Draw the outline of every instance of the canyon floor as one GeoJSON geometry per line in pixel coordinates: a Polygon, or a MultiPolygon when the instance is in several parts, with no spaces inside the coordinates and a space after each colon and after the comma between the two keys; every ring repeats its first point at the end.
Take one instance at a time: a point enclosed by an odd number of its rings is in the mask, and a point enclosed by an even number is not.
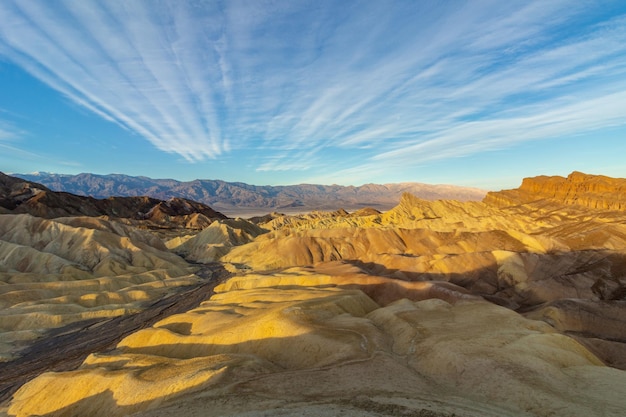
{"type": "MultiPolygon", "coordinates": [[[[394,208],[383,213],[370,209],[285,215],[277,213],[252,219],[228,218],[193,204],[141,201],[153,207],[140,216],[116,218],[121,202],[109,202],[104,216],[65,212],[46,216],[46,201],[55,201],[53,192],[7,179],[0,225],[0,415],[23,416],[373,416],[471,417],[491,416],[623,416],[626,409],[626,202],[626,180],[574,173],[567,177],[526,178],[519,189],[489,193],[482,202],[426,201],[406,193],[394,208]]],[[[124,200],[124,207],[134,207],[134,200],[124,200]]]]}

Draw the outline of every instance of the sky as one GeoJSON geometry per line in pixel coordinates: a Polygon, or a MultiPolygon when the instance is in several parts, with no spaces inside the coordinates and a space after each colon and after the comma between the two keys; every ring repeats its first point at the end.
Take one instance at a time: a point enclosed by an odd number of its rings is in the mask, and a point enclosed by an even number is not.
{"type": "Polygon", "coordinates": [[[241,1],[1,0],[0,5],[0,171],[7,173],[53,172],[140,175],[181,180],[218,179],[261,185],[280,185],[306,183],[354,185],[369,183],[417,182],[471,186],[492,190],[517,187],[524,176],[566,175],[574,170],[626,178],[626,3],[622,0],[459,1],[303,0],[241,1]]]}

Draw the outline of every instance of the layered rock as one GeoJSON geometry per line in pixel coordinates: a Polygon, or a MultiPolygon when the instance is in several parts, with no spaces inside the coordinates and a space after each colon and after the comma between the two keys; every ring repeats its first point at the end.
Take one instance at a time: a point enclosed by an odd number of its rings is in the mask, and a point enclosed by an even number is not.
{"type": "MultiPolygon", "coordinates": [[[[406,193],[396,207],[384,213],[373,210],[352,213],[342,210],[294,216],[273,215],[257,220],[258,225],[242,220],[216,220],[200,233],[172,238],[165,244],[171,251],[200,262],[219,260],[238,274],[216,288],[217,294],[194,309],[164,319],[121,340],[116,349],[91,355],[76,371],[44,374],[20,388],[6,411],[11,415],[120,415],[152,416],[187,415],[311,415],[544,416],[622,416],[626,405],[626,365],[626,213],[617,209],[604,210],[574,203],[585,193],[603,194],[600,186],[579,186],[560,193],[560,180],[527,181],[520,190],[492,194],[483,202],[427,201],[406,193]]],[[[106,278],[158,274],[158,267],[173,263],[168,280],[185,278],[183,260],[170,252],[154,237],[129,226],[100,219],[72,218],[46,223],[6,224],[4,250],[10,284],[65,274],[75,282],[106,278]],[[91,230],[77,234],[72,243],[64,227],[91,230]],[[55,247],[74,247],[80,255],[69,255],[55,247]],[[12,275],[23,268],[32,275],[12,275]],[[42,257],[31,263],[30,252],[42,257]],[[17,236],[21,227],[29,238],[17,236]]],[[[23,292],[24,307],[35,308],[29,292],[23,292]]],[[[76,303],[51,292],[51,297],[63,305],[76,303]]],[[[53,303],[40,295],[47,309],[53,303]]]]}
{"type": "Polygon", "coordinates": [[[258,236],[268,231],[248,221],[241,219],[216,220],[203,230],[197,234],[192,236],[178,237],[172,239],[167,242],[167,247],[190,261],[204,263],[215,262],[225,255],[234,247],[248,243],[258,236]]]}
{"type": "Polygon", "coordinates": [[[594,209],[613,210],[626,210],[626,179],[608,177],[600,175],[590,175],[579,172],[573,172],[566,178],[558,176],[541,176],[530,178],[525,178],[518,189],[488,193],[484,200],[488,204],[500,207],[531,203],[538,200],[547,199],[560,204],[582,206],[594,209]]]}
{"type": "MultiPolygon", "coordinates": [[[[626,215],[613,211],[592,210],[581,207],[569,208],[553,201],[548,205],[531,202],[500,210],[487,203],[443,201],[429,202],[406,194],[397,207],[385,213],[358,217],[345,214],[312,215],[273,220],[265,225],[275,229],[245,245],[235,248],[221,260],[257,270],[270,270],[339,260],[361,266],[372,272],[410,281],[445,281],[462,287],[495,303],[529,314],[550,305],[558,305],[563,299],[595,304],[595,331],[591,333],[580,331],[568,324],[558,328],[582,338],[603,340],[595,351],[608,362],[622,367],[623,361],[615,360],[614,353],[626,340],[626,331],[615,336],[615,329],[626,329],[626,292],[623,278],[626,274],[626,215]]],[[[560,309],[560,324],[580,320],[573,309],[560,309]]],[[[537,313],[537,317],[550,322],[547,316],[537,313]]]]}

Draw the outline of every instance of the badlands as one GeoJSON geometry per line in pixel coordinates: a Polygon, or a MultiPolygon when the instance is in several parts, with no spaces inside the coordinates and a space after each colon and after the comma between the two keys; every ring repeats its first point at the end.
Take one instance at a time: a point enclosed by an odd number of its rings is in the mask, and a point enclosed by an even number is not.
{"type": "Polygon", "coordinates": [[[406,193],[394,208],[383,213],[373,210],[318,212],[292,216],[275,214],[253,219],[230,219],[188,200],[97,200],[55,193],[37,184],[0,174],[0,415],[13,416],[418,416],[429,417],[530,416],[626,416],[626,180],[575,173],[566,177],[528,177],[518,189],[489,193],[482,202],[426,201],[406,193]],[[73,201],[69,211],[63,201],[73,201]]]}

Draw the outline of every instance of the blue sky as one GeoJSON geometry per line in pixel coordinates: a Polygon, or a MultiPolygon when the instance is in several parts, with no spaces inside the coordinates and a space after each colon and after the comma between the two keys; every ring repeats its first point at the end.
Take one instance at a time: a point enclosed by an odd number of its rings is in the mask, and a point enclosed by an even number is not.
{"type": "Polygon", "coordinates": [[[87,1],[0,1],[0,172],[117,173],[184,180],[199,178],[267,184],[324,183],[351,184],[405,182],[449,183],[490,189],[513,188],[527,175],[565,175],[574,170],[626,178],[626,3],[622,1],[477,1],[324,1],[87,1]]]}

